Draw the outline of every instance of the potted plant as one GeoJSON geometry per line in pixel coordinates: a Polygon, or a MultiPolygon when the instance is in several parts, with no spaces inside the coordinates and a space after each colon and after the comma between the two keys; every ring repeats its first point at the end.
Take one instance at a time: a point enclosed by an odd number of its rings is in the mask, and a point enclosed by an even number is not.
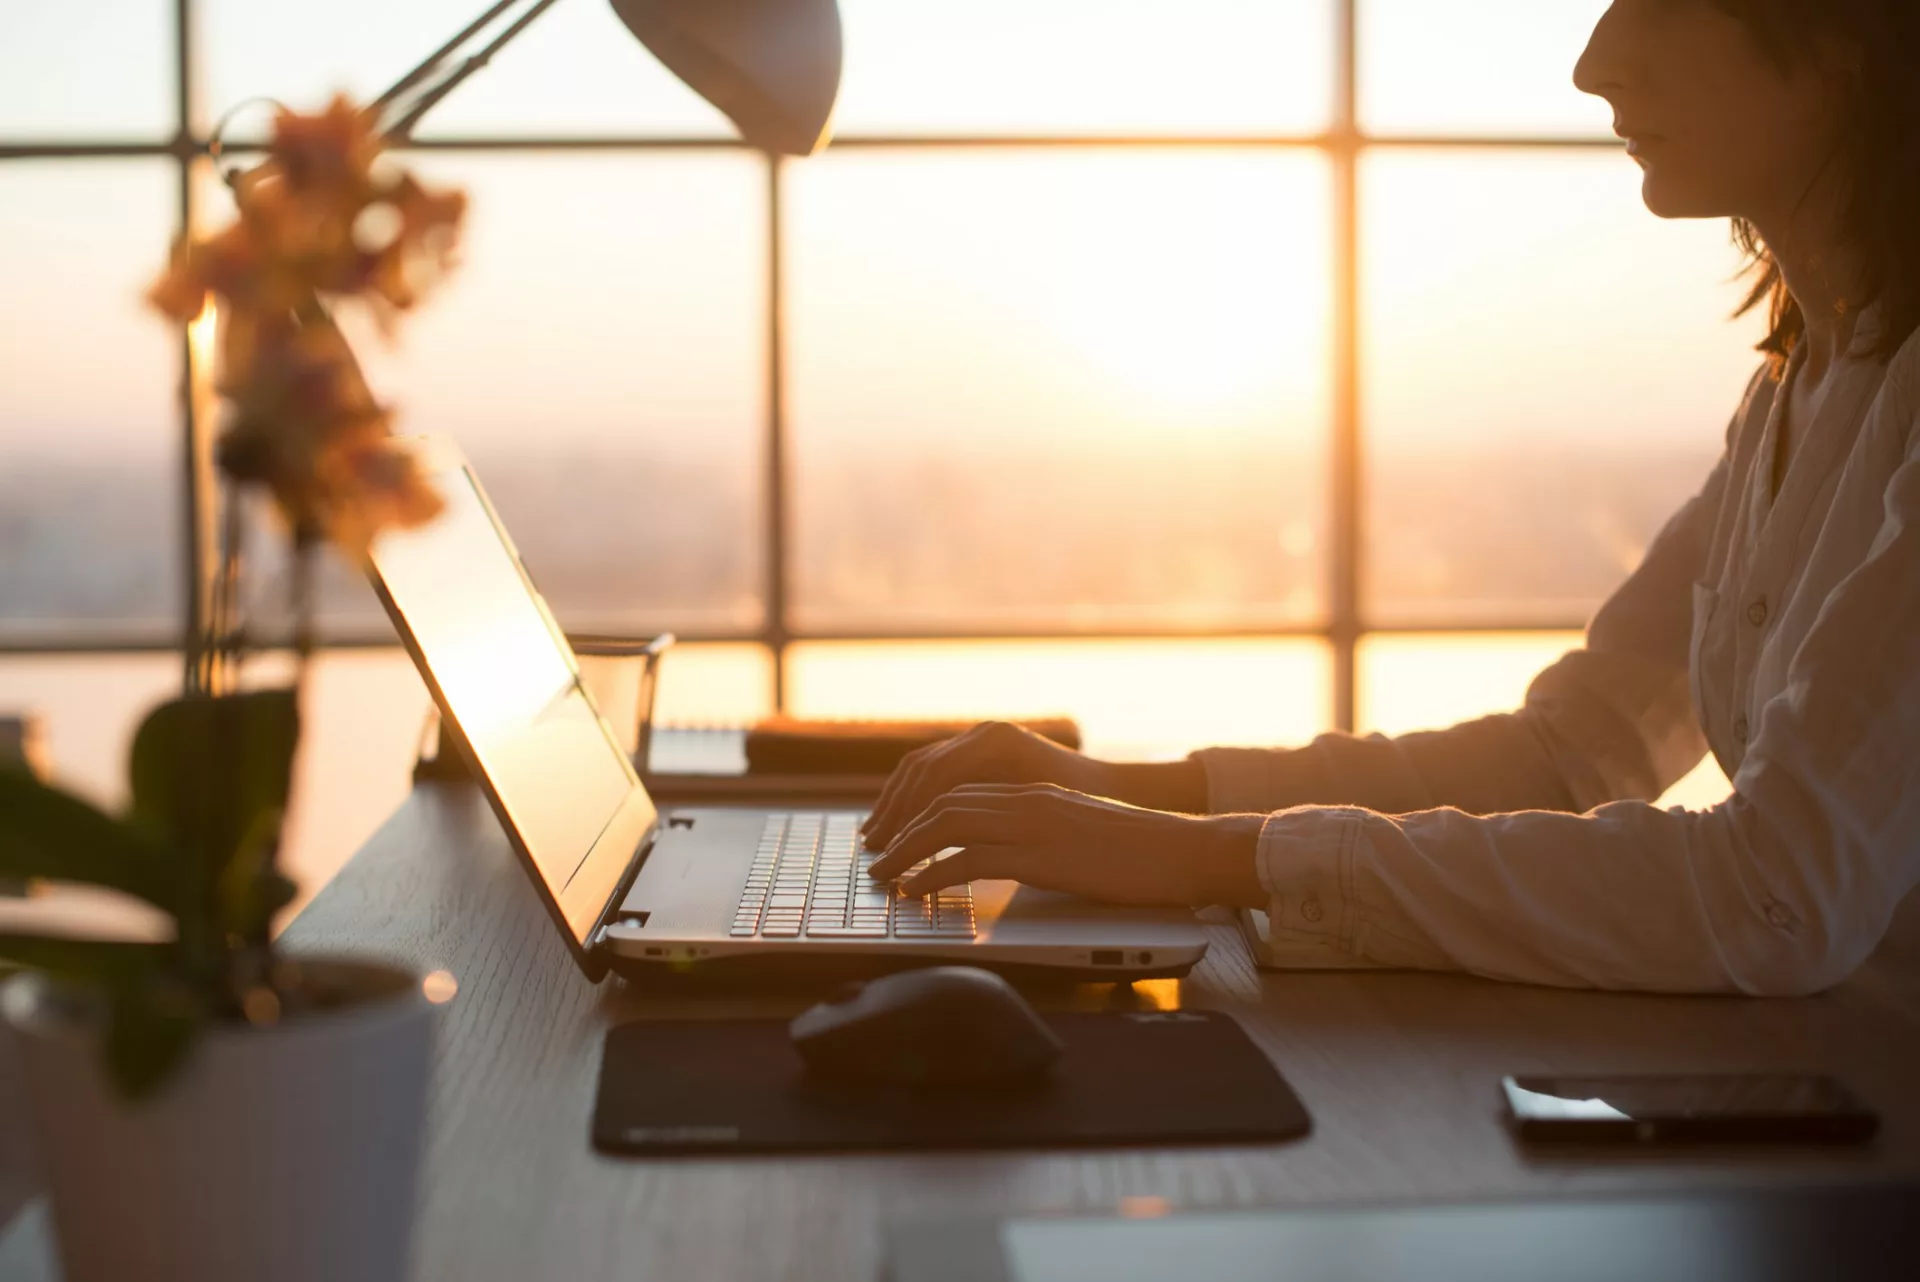
{"type": "Polygon", "coordinates": [[[435,1006],[451,996],[452,982],[367,960],[283,956],[273,943],[273,920],[295,893],[277,859],[299,739],[301,690],[313,650],[314,560],[326,544],[357,558],[383,530],[432,518],[440,501],[405,453],[391,449],[391,413],[374,399],[333,316],[336,306],[366,309],[385,332],[450,263],[465,204],[461,194],[430,192],[402,170],[384,168],[373,116],[340,99],[315,116],[279,111],[264,163],[231,179],[239,217],[210,240],[182,243],[149,299],[164,314],[218,340],[218,390],[227,407],[215,455],[225,487],[221,562],[207,630],[186,636],[186,691],[147,714],[131,745],[128,809],[111,815],[20,770],[0,767],[0,879],[43,879],[108,887],[157,907],[171,926],[148,940],[0,936],[0,959],[24,969],[4,989],[4,1013],[16,1032],[66,1282],[142,1279],[398,1279],[405,1274],[435,1006]],[[295,679],[288,687],[245,689],[238,672],[249,641],[241,619],[242,505],[251,493],[265,496],[289,542],[295,679]]]}

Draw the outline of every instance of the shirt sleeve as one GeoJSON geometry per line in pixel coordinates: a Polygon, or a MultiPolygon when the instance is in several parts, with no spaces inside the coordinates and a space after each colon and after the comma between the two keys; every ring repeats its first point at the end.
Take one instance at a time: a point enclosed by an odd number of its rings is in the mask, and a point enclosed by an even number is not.
{"type": "Polygon", "coordinates": [[[1881,528],[1865,560],[1835,587],[1789,666],[1787,685],[1764,708],[1728,801],[1700,813],[1618,801],[1581,816],[1537,811],[1479,818],[1451,808],[1394,816],[1356,808],[1285,810],[1267,818],[1258,849],[1275,934],[1391,964],[1463,969],[1491,977],[1559,985],[1674,991],[1794,994],[1821,990],[1852,972],[1879,942],[1899,901],[1920,881],[1920,614],[1920,453],[1911,439],[1886,493],[1881,528]]]}
{"type": "Polygon", "coordinates": [[[1533,680],[1522,709],[1441,730],[1394,737],[1328,734],[1299,749],[1216,748],[1197,753],[1207,773],[1210,810],[1219,813],[1271,811],[1294,806],[1344,804],[1392,814],[1448,806],[1476,815],[1523,810],[1584,811],[1623,798],[1655,799],[1703,758],[1707,749],[1691,705],[1688,676],[1692,583],[1701,578],[1709,541],[1728,484],[1729,460],[1724,456],[1701,490],[1669,520],[1633,574],[1593,617],[1583,646],[1562,657],[1533,680]]]}

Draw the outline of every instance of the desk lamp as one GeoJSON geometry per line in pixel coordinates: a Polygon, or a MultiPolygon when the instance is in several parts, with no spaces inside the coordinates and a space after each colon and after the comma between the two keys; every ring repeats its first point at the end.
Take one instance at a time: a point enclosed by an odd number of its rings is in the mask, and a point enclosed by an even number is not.
{"type": "MultiPolygon", "coordinates": [[[[809,155],[826,144],[841,72],[842,40],[836,0],[611,0],[613,9],[634,36],[677,77],[730,118],[747,144],[774,154],[809,155]]],[[[405,141],[421,117],[559,0],[499,0],[380,96],[373,105],[383,112],[383,131],[390,143],[405,141]],[[524,10],[477,52],[459,59],[459,51],[516,7],[524,10]]]]}

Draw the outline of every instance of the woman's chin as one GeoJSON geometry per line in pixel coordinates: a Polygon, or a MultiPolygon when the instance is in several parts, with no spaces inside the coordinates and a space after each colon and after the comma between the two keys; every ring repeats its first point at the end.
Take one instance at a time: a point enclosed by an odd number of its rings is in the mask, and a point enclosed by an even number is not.
{"type": "Polygon", "coordinates": [[[1713,200],[1706,194],[1648,165],[1643,176],[1642,195],[1646,207],[1655,215],[1664,219],[1694,219],[1726,216],[1724,202],[1713,200]]]}

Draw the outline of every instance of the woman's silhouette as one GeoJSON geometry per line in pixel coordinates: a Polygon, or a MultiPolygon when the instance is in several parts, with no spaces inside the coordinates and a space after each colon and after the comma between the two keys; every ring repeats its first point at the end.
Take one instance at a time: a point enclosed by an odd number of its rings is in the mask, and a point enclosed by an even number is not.
{"type": "Polygon", "coordinates": [[[907,877],[909,891],[999,876],[1125,902],[1233,903],[1269,909],[1276,941],[1309,965],[1410,965],[1552,984],[1687,991],[1812,992],[1844,978],[1871,952],[1920,874],[1920,286],[1920,9],[1909,0],[1618,0],[1600,21],[1574,75],[1579,88],[1608,100],[1657,216],[1730,218],[1756,274],[1748,306],[1771,309],[1765,361],[1732,419],[1722,460],[1588,627],[1585,644],[1539,675],[1518,712],[1392,740],[1328,735],[1299,750],[1210,750],[1173,765],[1114,765],[1069,753],[1007,725],[989,724],[909,758],[889,783],[867,828],[877,876],[897,876],[948,847],[961,850],[907,877]],[[1662,810],[1649,803],[1711,750],[1734,783],[1733,796],[1709,811],[1662,810]]]}

